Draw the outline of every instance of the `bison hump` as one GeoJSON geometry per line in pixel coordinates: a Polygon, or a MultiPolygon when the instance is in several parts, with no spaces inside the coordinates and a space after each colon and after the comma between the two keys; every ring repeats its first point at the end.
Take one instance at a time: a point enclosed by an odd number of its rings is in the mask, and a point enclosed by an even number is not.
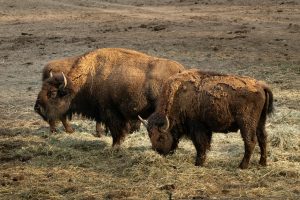
{"type": "Polygon", "coordinates": [[[257,92],[258,90],[257,85],[257,81],[254,79],[246,77],[225,76],[216,76],[206,79],[202,79],[200,86],[199,84],[199,89],[205,91],[209,94],[217,98],[221,98],[227,96],[228,94],[228,89],[230,89],[236,91],[241,90],[245,90],[251,92],[257,92]]]}

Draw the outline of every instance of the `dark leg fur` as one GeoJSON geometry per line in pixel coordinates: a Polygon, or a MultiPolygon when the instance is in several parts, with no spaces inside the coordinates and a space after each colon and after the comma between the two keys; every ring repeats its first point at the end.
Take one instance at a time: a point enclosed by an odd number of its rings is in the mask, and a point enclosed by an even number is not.
{"type": "Polygon", "coordinates": [[[62,118],[61,121],[64,127],[66,132],[69,133],[73,133],[74,131],[74,130],[70,124],[68,123],[67,118],[66,116],[62,118]]]}
{"type": "Polygon", "coordinates": [[[263,88],[265,89],[266,101],[263,110],[262,110],[260,118],[256,132],[257,137],[260,149],[261,156],[260,159],[259,164],[263,166],[266,166],[267,164],[267,133],[265,129],[265,125],[267,117],[267,114],[271,114],[273,111],[274,110],[273,105],[273,95],[270,89],[268,88],[263,88]]]}
{"type": "Polygon", "coordinates": [[[106,129],[102,123],[100,122],[96,122],[96,135],[94,136],[99,137],[101,137],[105,132],[106,134],[106,129]]]}
{"type": "Polygon", "coordinates": [[[136,131],[139,131],[140,130],[140,126],[141,122],[138,120],[131,120],[129,124],[130,124],[130,133],[132,133],[136,131]]]}
{"type": "Polygon", "coordinates": [[[259,164],[263,166],[266,166],[267,165],[267,161],[266,159],[267,155],[265,154],[267,154],[266,145],[267,135],[266,131],[264,127],[258,127],[257,130],[257,136],[260,149],[261,156],[260,159],[259,164]]]}
{"type": "Polygon", "coordinates": [[[113,142],[112,147],[120,145],[125,136],[127,135],[130,129],[130,127],[129,122],[124,119],[122,119],[122,117],[110,112],[109,115],[109,117],[105,124],[109,129],[113,138],[113,142]]]}
{"type": "Polygon", "coordinates": [[[113,142],[112,146],[119,146],[122,142],[127,134],[128,134],[129,130],[128,124],[127,124],[123,122],[122,122],[118,124],[122,124],[121,126],[117,128],[118,127],[113,128],[113,130],[111,130],[111,133],[113,138],[113,142]]]}
{"type": "Polygon", "coordinates": [[[197,124],[197,122],[190,122],[189,125],[189,129],[191,138],[195,147],[197,152],[195,164],[197,166],[203,166],[204,163],[206,158],[206,150],[209,149],[210,149],[210,145],[211,141],[212,133],[211,131],[207,130],[205,126],[201,124],[197,124]]]}
{"type": "Polygon", "coordinates": [[[244,156],[239,166],[241,169],[245,169],[248,168],[251,156],[255,146],[256,142],[256,138],[255,129],[251,128],[242,127],[240,131],[244,142],[244,147],[245,149],[244,156]]]}
{"type": "Polygon", "coordinates": [[[57,131],[56,126],[56,122],[53,120],[49,120],[50,130],[51,133],[56,133],[57,131]]]}
{"type": "Polygon", "coordinates": [[[266,166],[267,164],[267,159],[266,161],[267,155],[267,133],[265,129],[266,116],[263,112],[259,122],[256,132],[257,137],[260,149],[261,156],[260,159],[259,164],[263,166],[266,166]]]}

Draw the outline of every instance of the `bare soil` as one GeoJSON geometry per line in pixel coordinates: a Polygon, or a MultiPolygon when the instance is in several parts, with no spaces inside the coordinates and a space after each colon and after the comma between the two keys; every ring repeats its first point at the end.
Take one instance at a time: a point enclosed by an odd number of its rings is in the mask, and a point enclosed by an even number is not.
{"type": "Polygon", "coordinates": [[[233,199],[300,199],[300,193],[300,40],[300,2],[295,0],[252,0],[127,0],[0,0],[0,199],[233,199]],[[48,125],[34,113],[33,106],[38,92],[41,86],[41,70],[48,61],[68,56],[78,55],[97,48],[120,47],[133,49],[157,56],[173,59],[188,67],[194,67],[207,70],[251,76],[265,81],[273,88],[276,112],[268,121],[267,128],[269,135],[269,164],[266,168],[258,166],[259,151],[257,147],[248,170],[239,170],[237,166],[243,155],[243,144],[239,134],[214,134],[213,138],[212,149],[209,153],[205,167],[200,168],[193,165],[195,151],[190,141],[183,140],[175,154],[165,157],[158,155],[151,150],[147,134],[144,129],[127,137],[121,149],[112,149],[110,136],[99,138],[93,137],[95,122],[78,118],[72,122],[77,132],[71,135],[64,133],[62,127],[57,135],[49,134],[48,125]]]}

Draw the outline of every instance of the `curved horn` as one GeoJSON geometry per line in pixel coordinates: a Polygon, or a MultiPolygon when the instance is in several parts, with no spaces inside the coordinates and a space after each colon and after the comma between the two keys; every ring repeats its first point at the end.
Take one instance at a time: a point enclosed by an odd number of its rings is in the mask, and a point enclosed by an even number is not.
{"type": "Polygon", "coordinates": [[[50,70],[49,73],[50,78],[54,77],[53,76],[52,70],[50,70]]]}
{"type": "Polygon", "coordinates": [[[143,124],[147,129],[148,123],[148,121],[143,119],[138,115],[139,120],[143,123],[143,124]]]}
{"type": "Polygon", "coordinates": [[[67,80],[63,72],[62,73],[64,80],[64,89],[67,85],[67,80]]]}
{"type": "Polygon", "coordinates": [[[169,129],[169,124],[170,126],[169,121],[169,120],[167,116],[165,116],[165,123],[163,127],[161,127],[161,129],[164,133],[165,132],[169,129]]]}

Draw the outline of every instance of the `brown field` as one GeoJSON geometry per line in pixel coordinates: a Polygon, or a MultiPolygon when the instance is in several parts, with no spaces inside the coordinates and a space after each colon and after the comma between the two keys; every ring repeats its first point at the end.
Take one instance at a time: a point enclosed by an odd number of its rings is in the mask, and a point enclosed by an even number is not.
{"type": "Polygon", "coordinates": [[[100,199],[300,199],[300,7],[299,1],[245,0],[112,0],[0,0],[0,199],[83,199],[87,200],[100,199]],[[182,140],[175,154],[163,157],[153,152],[145,129],[128,136],[120,149],[111,149],[111,136],[100,138],[93,137],[95,122],[78,118],[72,122],[77,132],[70,135],[63,132],[61,125],[59,134],[50,134],[47,124],[33,112],[33,106],[38,92],[41,86],[41,71],[45,63],[53,59],[80,54],[97,48],[122,47],[138,50],[153,55],[173,59],[189,67],[251,76],[266,81],[273,89],[276,113],[267,122],[268,140],[268,167],[258,166],[259,150],[257,146],[248,170],[241,170],[237,167],[243,155],[243,144],[239,133],[213,135],[212,149],[208,154],[207,162],[203,168],[193,166],[195,151],[190,140],[182,140]]]}

